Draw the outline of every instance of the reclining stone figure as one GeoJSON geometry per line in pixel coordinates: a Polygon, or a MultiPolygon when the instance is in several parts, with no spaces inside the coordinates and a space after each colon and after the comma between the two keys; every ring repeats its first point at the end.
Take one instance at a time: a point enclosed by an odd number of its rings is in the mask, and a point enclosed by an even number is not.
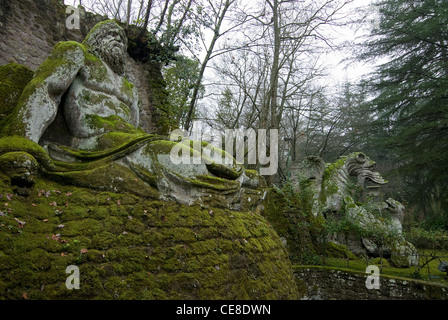
{"type": "MultiPolygon", "coordinates": [[[[28,167],[21,164],[20,157],[11,161],[11,153],[27,153],[27,161],[35,162],[31,167],[39,166],[39,171],[50,177],[66,183],[106,190],[134,192],[142,196],[154,196],[155,191],[159,196],[188,204],[195,202],[217,201],[225,207],[239,208],[241,193],[250,193],[252,199],[263,198],[263,192],[256,189],[263,184],[261,177],[253,173],[246,172],[242,166],[237,164],[222,164],[212,161],[203,161],[199,164],[175,165],[169,161],[170,151],[177,142],[171,141],[166,137],[149,134],[138,128],[140,102],[136,88],[125,76],[127,38],[123,29],[113,20],[98,23],[86,37],[83,43],[71,41],[58,43],[50,55],[40,66],[32,79],[24,89],[15,110],[5,122],[0,141],[0,160],[9,164],[10,169],[8,175],[16,177],[13,182],[23,189],[30,188],[30,177],[37,171],[23,172],[28,167]],[[18,175],[14,171],[14,167],[23,173],[18,175]]],[[[187,139],[184,143],[189,152],[195,153],[187,139]]],[[[222,150],[216,149],[216,154],[222,154],[222,150]]]]}

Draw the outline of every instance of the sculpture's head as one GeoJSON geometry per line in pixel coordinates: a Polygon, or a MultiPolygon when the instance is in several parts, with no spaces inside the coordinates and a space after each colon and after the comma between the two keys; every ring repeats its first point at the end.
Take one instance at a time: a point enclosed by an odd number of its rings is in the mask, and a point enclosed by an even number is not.
{"type": "Polygon", "coordinates": [[[380,173],[374,171],[376,166],[376,162],[372,160],[363,153],[359,152],[360,153],[355,153],[351,154],[347,157],[346,164],[347,169],[350,176],[356,176],[361,185],[363,185],[365,178],[377,184],[384,184],[387,182],[383,178],[380,173]]]}
{"type": "Polygon", "coordinates": [[[90,52],[96,55],[111,67],[113,71],[121,75],[124,75],[125,59],[125,55],[127,48],[127,37],[124,30],[113,20],[109,20],[97,24],[89,33],[84,40],[83,44],[87,46],[90,52]]]}
{"type": "Polygon", "coordinates": [[[38,170],[39,165],[37,161],[34,157],[29,154],[25,152],[10,152],[4,154],[0,156],[0,167],[4,174],[10,179],[10,183],[16,193],[25,196],[29,196],[30,192],[36,181],[38,170]]]}
{"type": "Polygon", "coordinates": [[[392,199],[393,198],[388,198],[385,202],[387,205],[387,209],[391,212],[392,216],[393,216],[399,219],[400,222],[402,222],[404,217],[405,207],[405,206],[396,200],[392,199]]]}

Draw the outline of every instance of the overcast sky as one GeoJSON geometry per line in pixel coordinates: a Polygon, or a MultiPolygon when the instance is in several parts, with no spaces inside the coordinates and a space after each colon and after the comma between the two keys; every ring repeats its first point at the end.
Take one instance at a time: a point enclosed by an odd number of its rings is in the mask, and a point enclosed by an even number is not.
{"type": "MultiPolygon", "coordinates": [[[[331,27],[328,31],[333,41],[336,45],[341,45],[341,47],[334,50],[330,51],[322,56],[323,62],[328,65],[329,76],[327,80],[331,83],[338,83],[348,81],[355,82],[373,70],[373,66],[365,63],[350,61],[355,49],[352,44],[359,42],[361,37],[368,35],[370,25],[366,24],[362,27],[352,24],[350,24],[344,27],[331,27]],[[350,59],[347,61],[343,61],[346,59],[350,59]]],[[[352,3],[346,6],[345,12],[354,14],[354,18],[360,18],[364,13],[366,11],[372,14],[374,10],[368,9],[373,0],[354,0],[352,3]]]]}
{"type": "MultiPolygon", "coordinates": [[[[350,46],[357,38],[367,33],[367,27],[361,29],[355,25],[348,25],[344,27],[328,27],[325,33],[336,46],[333,50],[329,50],[326,54],[322,54],[321,59],[321,63],[327,66],[328,77],[323,80],[330,86],[343,82],[349,81],[354,82],[370,72],[373,66],[357,62],[343,61],[351,56],[354,51],[350,46]]],[[[343,9],[344,13],[355,18],[361,17],[373,0],[354,0],[343,9]]],[[[80,0],[64,0],[65,5],[78,5],[80,0]]],[[[367,11],[372,13],[372,10],[367,11]]]]}

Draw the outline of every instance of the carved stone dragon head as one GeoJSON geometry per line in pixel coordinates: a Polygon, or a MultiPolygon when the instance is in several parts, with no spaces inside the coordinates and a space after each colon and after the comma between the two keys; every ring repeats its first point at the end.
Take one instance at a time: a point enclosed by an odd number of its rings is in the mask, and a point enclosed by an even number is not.
{"type": "Polygon", "coordinates": [[[376,184],[382,185],[387,183],[383,178],[379,172],[374,171],[376,167],[376,162],[372,160],[363,153],[359,151],[359,153],[350,154],[346,160],[346,167],[349,175],[357,178],[359,186],[363,187],[366,179],[376,184]]]}

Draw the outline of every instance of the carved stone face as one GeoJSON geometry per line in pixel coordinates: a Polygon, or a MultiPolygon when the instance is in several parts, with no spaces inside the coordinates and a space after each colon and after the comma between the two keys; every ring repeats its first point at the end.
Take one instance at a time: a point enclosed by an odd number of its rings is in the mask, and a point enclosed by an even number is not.
{"type": "Polygon", "coordinates": [[[381,174],[375,171],[376,163],[368,157],[363,153],[359,153],[355,155],[348,158],[346,163],[349,175],[357,177],[359,185],[363,187],[364,185],[364,181],[367,179],[376,184],[382,185],[387,182],[382,178],[381,174]]]}
{"type": "Polygon", "coordinates": [[[89,45],[89,50],[100,58],[116,73],[120,75],[124,75],[125,56],[127,45],[127,38],[123,29],[114,22],[108,22],[101,25],[91,34],[87,37],[85,41],[89,45]]]}
{"type": "Polygon", "coordinates": [[[38,163],[34,157],[27,153],[23,152],[11,152],[5,154],[0,157],[0,166],[2,170],[10,179],[11,186],[12,186],[14,191],[19,194],[25,196],[29,195],[31,189],[35,183],[37,175],[38,169],[38,163]]]}

